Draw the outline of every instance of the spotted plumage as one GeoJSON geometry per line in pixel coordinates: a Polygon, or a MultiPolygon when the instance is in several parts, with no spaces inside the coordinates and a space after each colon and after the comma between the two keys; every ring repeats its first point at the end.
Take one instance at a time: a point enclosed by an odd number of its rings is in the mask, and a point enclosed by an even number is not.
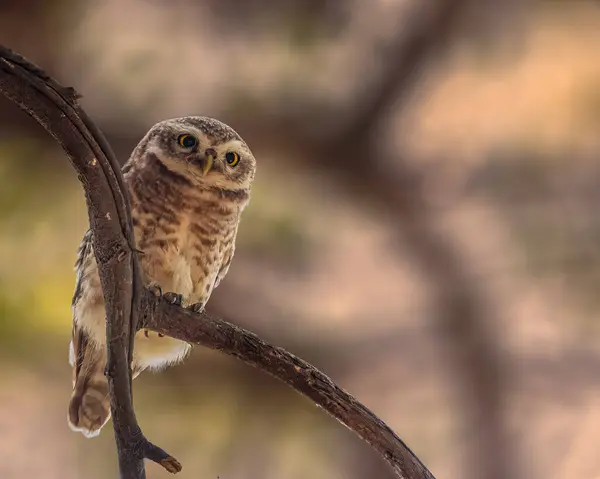
{"type": "MultiPolygon", "coordinates": [[[[256,166],[255,159],[246,144],[232,128],[214,119],[203,117],[185,117],[163,121],[154,126],[138,144],[122,171],[132,204],[132,216],[137,248],[142,251],[140,262],[146,284],[159,287],[164,292],[174,292],[183,296],[184,305],[200,309],[204,307],[214,289],[226,275],[234,255],[236,237],[241,213],[248,203],[256,166]]],[[[97,435],[110,416],[107,380],[104,375],[106,360],[106,324],[102,291],[92,244],[92,234],[89,230],[84,236],[77,254],[76,270],[77,278],[73,301],[73,329],[69,360],[73,368],[73,392],[69,406],[68,422],[71,428],[89,437],[97,435]]],[[[135,376],[147,368],[157,369],[182,360],[191,348],[187,343],[147,331],[141,331],[136,334],[132,368],[135,376]]]]}

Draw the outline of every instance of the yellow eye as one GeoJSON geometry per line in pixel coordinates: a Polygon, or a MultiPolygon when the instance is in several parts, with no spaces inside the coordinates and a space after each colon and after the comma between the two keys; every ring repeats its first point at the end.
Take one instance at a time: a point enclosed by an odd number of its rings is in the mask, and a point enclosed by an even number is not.
{"type": "Polygon", "coordinates": [[[177,141],[179,145],[180,146],[187,149],[191,149],[197,145],[198,141],[194,136],[187,134],[183,134],[178,137],[177,141]]]}
{"type": "Polygon", "coordinates": [[[235,167],[239,162],[240,161],[240,157],[237,153],[233,152],[227,152],[225,156],[226,161],[231,167],[235,167]]]}

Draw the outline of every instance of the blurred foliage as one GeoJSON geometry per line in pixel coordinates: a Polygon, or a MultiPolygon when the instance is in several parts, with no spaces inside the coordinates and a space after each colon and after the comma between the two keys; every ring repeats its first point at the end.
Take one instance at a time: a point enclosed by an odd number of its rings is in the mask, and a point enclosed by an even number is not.
{"type": "Polygon", "coordinates": [[[250,253],[262,258],[272,264],[286,264],[287,267],[307,265],[314,243],[314,238],[309,234],[307,226],[311,212],[302,210],[300,205],[293,201],[293,195],[287,195],[276,188],[268,187],[269,178],[258,180],[252,194],[252,205],[244,213],[238,241],[250,253]]]}
{"type": "MultiPolygon", "coordinates": [[[[233,35],[282,35],[288,38],[293,45],[300,47],[315,45],[325,39],[335,39],[347,25],[351,17],[350,6],[349,2],[322,0],[249,0],[240,3],[235,0],[207,0],[201,4],[210,11],[211,15],[221,28],[233,35]]],[[[191,7],[196,2],[188,2],[191,7]]]]}
{"type": "Polygon", "coordinates": [[[514,234],[515,243],[520,247],[521,257],[513,263],[519,266],[523,273],[546,278],[560,277],[573,289],[573,293],[592,311],[600,311],[600,302],[597,292],[600,286],[600,217],[597,213],[597,206],[600,202],[600,165],[596,160],[596,155],[570,152],[542,152],[513,147],[490,154],[483,166],[472,175],[470,186],[471,190],[491,200],[501,213],[514,234]]]}
{"type": "MultiPolygon", "coordinates": [[[[25,339],[27,336],[27,326],[23,327],[23,323],[29,320],[30,316],[25,306],[19,307],[18,303],[2,294],[0,297],[0,340],[2,343],[1,351],[5,354],[11,355],[17,353],[19,347],[25,347],[25,352],[29,352],[30,346],[25,339]]],[[[0,285],[0,292],[4,289],[0,285]]],[[[33,329],[32,324],[28,326],[33,329]]]]}
{"type": "Polygon", "coordinates": [[[0,217],[5,227],[7,221],[12,221],[24,218],[22,212],[32,209],[37,209],[43,218],[55,205],[53,201],[48,201],[48,197],[61,201],[56,196],[61,194],[64,188],[57,188],[56,184],[62,182],[62,174],[69,173],[67,161],[63,161],[64,167],[57,166],[54,162],[49,162],[48,158],[56,154],[56,145],[35,137],[14,137],[10,138],[0,139],[0,175],[4,178],[10,178],[10,181],[4,182],[0,191],[0,217]]]}

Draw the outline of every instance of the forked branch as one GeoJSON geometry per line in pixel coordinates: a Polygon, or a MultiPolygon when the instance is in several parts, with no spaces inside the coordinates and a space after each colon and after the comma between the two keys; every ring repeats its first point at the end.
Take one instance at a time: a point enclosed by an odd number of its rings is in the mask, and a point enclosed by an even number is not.
{"type": "Polygon", "coordinates": [[[130,360],[132,356],[134,332],[143,327],[186,341],[222,351],[274,376],[309,398],[371,445],[392,467],[398,477],[406,479],[434,479],[432,475],[416,456],[389,427],[369,410],[314,367],[284,350],[268,344],[252,333],[220,320],[193,313],[156,296],[142,287],[133,234],[129,201],[118,163],[108,143],[77,103],[78,96],[73,89],[63,87],[36,66],[8,49],[0,46],[0,91],[38,121],[63,147],[77,172],[85,191],[90,223],[94,236],[94,248],[99,268],[107,313],[108,375],[111,397],[111,406],[121,477],[125,479],[141,479],[145,477],[144,458],[151,459],[172,472],[181,471],[181,465],[171,456],[145,438],[137,422],[132,403],[130,360]]]}
{"type": "Polygon", "coordinates": [[[176,472],[182,468],[175,459],[145,439],[137,422],[132,404],[130,360],[132,352],[130,340],[137,325],[141,284],[132,228],[129,202],[118,162],[107,141],[77,103],[78,96],[74,89],[62,87],[42,70],[14,52],[0,45],[0,91],[38,121],[61,145],[70,159],[84,188],[88,209],[90,225],[94,233],[94,248],[99,270],[107,313],[107,335],[108,355],[106,372],[111,395],[111,410],[122,479],[145,479],[144,457],[156,461],[172,472],[176,472]]]}

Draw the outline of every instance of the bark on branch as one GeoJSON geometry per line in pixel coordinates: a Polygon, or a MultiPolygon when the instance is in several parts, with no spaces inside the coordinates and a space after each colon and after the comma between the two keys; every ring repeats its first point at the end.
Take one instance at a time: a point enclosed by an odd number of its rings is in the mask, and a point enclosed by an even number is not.
{"type": "Polygon", "coordinates": [[[79,106],[75,90],[60,85],[39,68],[7,48],[0,46],[0,91],[38,121],[63,147],[77,172],[85,192],[91,228],[94,233],[94,248],[99,268],[107,313],[108,375],[111,397],[111,407],[121,478],[126,479],[145,479],[144,458],[150,459],[161,464],[171,472],[177,472],[182,468],[174,458],[145,438],[137,422],[132,403],[131,376],[130,367],[134,332],[143,326],[173,337],[219,350],[236,357],[274,376],[309,398],[371,445],[392,467],[398,477],[406,479],[434,479],[432,475],[416,456],[384,422],[314,367],[282,349],[270,345],[251,333],[226,322],[190,312],[157,297],[142,287],[134,240],[128,195],[124,187],[119,165],[107,141],[79,106]]]}
{"type": "Polygon", "coordinates": [[[137,422],[132,403],[130,361],[132,350],[130,340],[136,327],[141,284],[131,221],[130,207],[119,164],[106,140],[77,103],[78,96],[74,89],[62,87],[42,70],[14,52],[0,46],[0,91],[38,121],[61,145],[69,157],[84,188],[88,209],[90,225],[94,232],[94,248],[100,274],[107,314],[107,334],[108,356],[106,372],[111,393],[111,409],[121,475],[124,479],[145,479],[144,458],[155,460],[174,473],[182,468],[177,461],[145,438],[137,422]]]}

